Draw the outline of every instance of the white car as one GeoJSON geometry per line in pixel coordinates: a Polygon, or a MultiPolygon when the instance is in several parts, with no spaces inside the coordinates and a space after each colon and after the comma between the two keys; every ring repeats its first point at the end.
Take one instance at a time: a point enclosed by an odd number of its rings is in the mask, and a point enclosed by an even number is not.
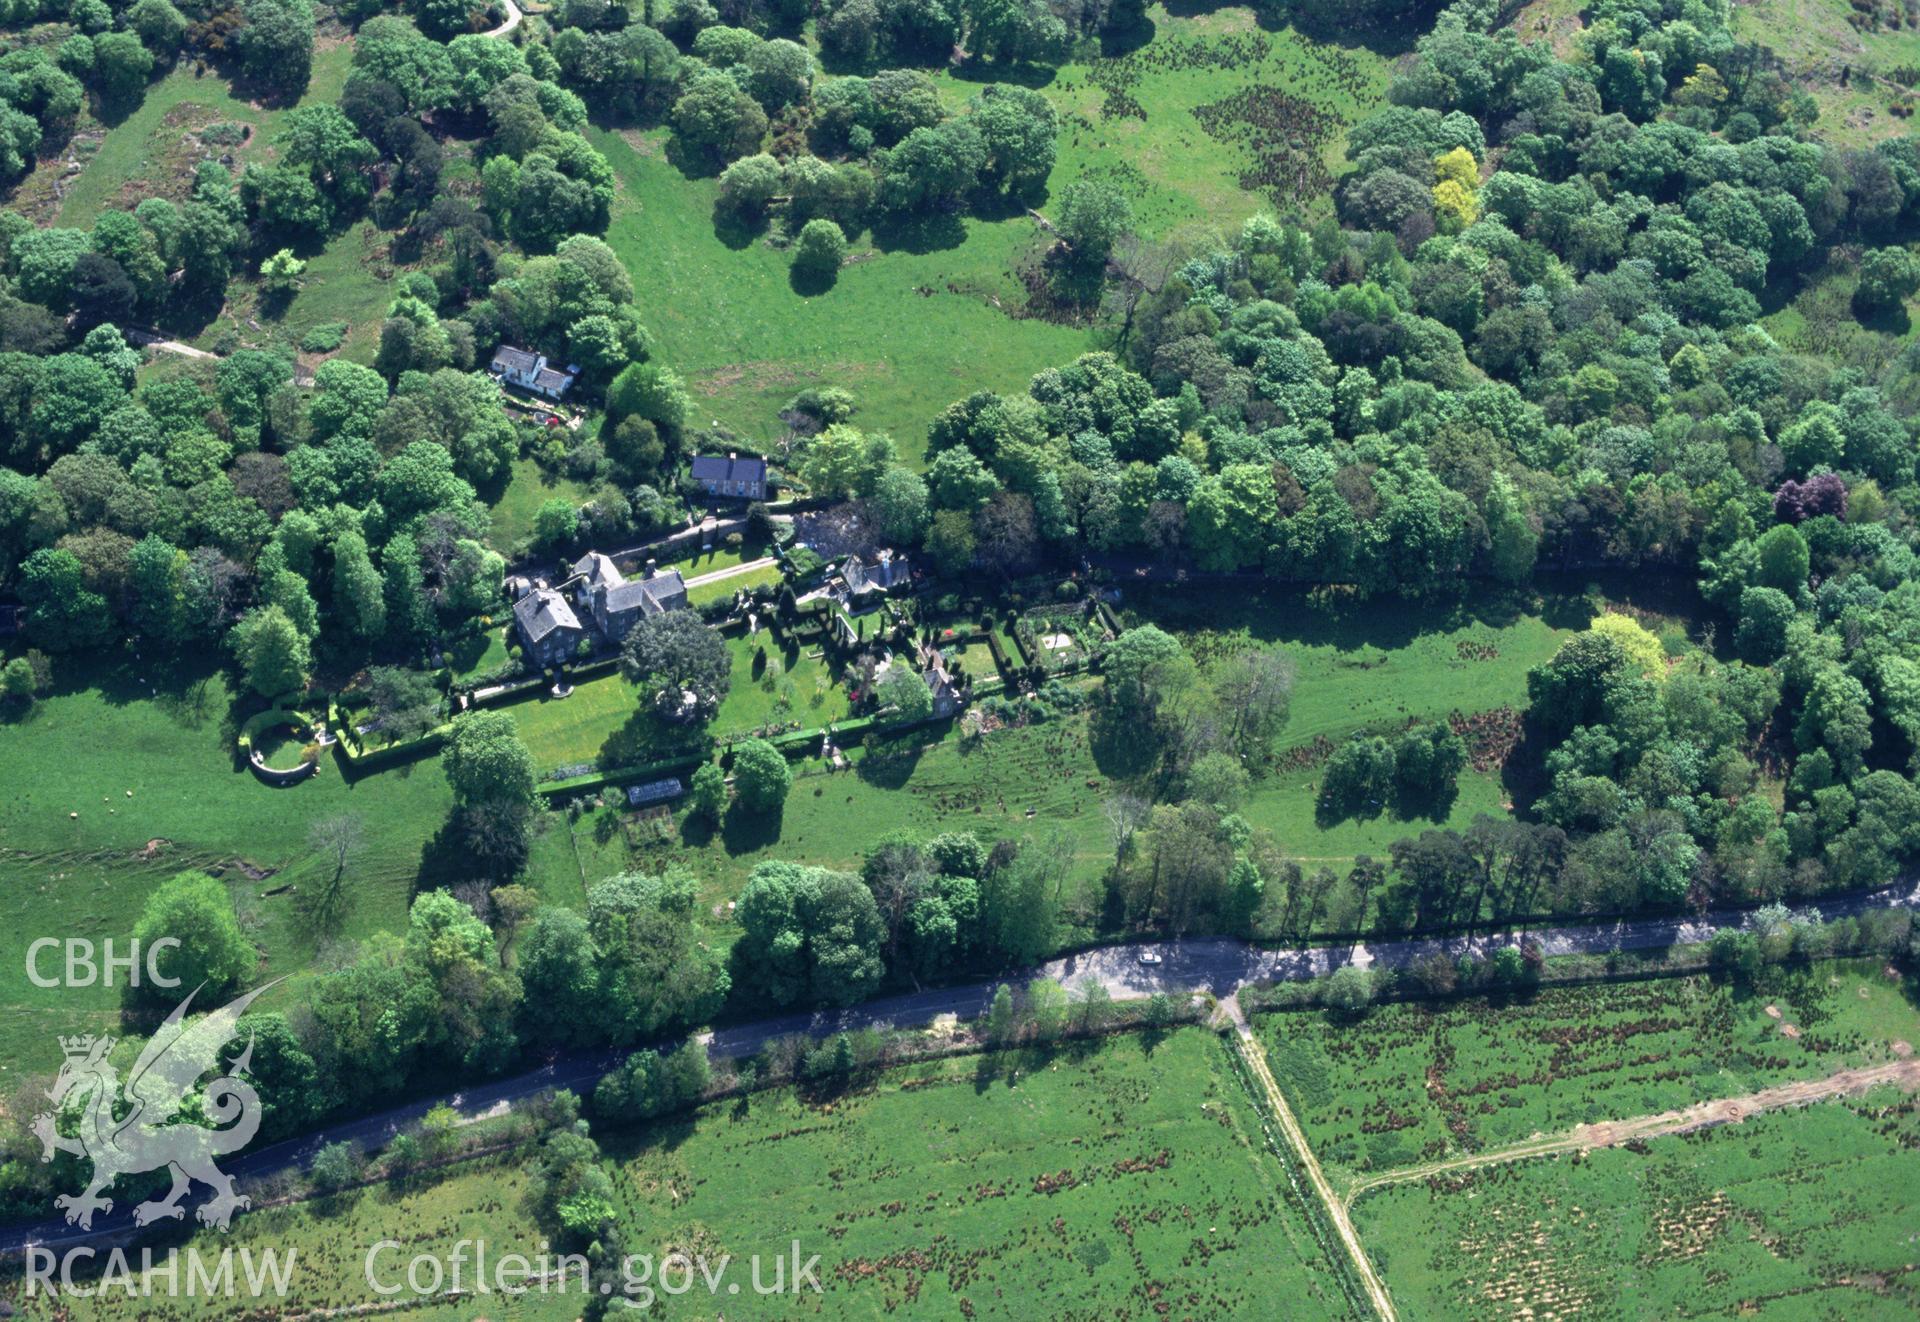
{"type": "Polygon", "coordinates": [[[1143,950],[1138,956],[1138,962],[1143,965],[1150,966],[1160,965],[1163,961],[1163,957],[1157,952],[1150,950],[1143,950]]]}

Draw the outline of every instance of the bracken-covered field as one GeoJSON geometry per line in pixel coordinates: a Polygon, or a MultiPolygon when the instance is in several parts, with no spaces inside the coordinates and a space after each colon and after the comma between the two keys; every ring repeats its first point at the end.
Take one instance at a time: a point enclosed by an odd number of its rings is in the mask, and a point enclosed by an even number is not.
{"type": "Polygon", "coordinates": [[[1920,1309],[1914,1220],[1920,1183],[1920,1109],[1910,1094],[1884,1088],[1858,1098],[1750,1117],[1741,1123],[1573,1157],[1537,1160],[1387,1188],[1364,1196],[1354,1207],[1356,1223],[1404,1318],[1716,1318],[1888,1320],[1913,1318],[1920,1309]]]}
{"type": "Polygon", "coordinates": [[[1747,995],[1702,978],[1544,991],[1535,998],[1506,1005],[1468,998],[1435,1009],[1412,1003],[1381,1007],[1360,1024],[1335,1024],[1318,1014],[1288,1012],[1257,1021],[1274,1074],[1288,1095],[1322,1163],[1335,1172],[1374,1172],[1491,1149],[1601,1121],[1628,1119],[1893,1060],[1920,1038],[1920,1017],[1899,985],[1870,966],[1837,963],[1797,976],[1767,995],[1747,995]]]}

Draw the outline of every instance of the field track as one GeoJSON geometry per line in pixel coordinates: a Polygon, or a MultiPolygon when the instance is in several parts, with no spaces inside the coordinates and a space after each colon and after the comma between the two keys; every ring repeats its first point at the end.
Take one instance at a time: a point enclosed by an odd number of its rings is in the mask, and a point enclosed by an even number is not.
{"type": "Polygon", "coordinates": [[[1386,1288],[1375,1271],[1348,1213],[1351,1197],[1343,1200],[1336,1196],[1282,1092],[1267,1065],[1265,1053],[1240,1010],[1236,999],[1228,999],[1222,1003],[1239,1039],[1241,1053],[1254,1079],[1266,1095],[1266,1102],[1320,1200],[1377,1316],[1384,1322],[1397,1322],[1398,1316],[1386,1288]]]}
{"type": "Polygon", "coordinates": [[[1920,1060],[1905,1058],[1876,1066],[1842,1070],[1822,1078],[1792,1082],[1742,1096],[1699,1103],[1688,1107],[1622,1120],[1580,1125],[1561,1135],[1530,1140],[1486,1152],[1404,1167],[1356,1180],[1341,1201],[1342,1216],[1361,1194],[1384,1186],[1541,1156],[1581,1152],[1743,1121],[1749,1115],[1860,1094],[1885,1084],[1920,1092],[1920,1060]]]}

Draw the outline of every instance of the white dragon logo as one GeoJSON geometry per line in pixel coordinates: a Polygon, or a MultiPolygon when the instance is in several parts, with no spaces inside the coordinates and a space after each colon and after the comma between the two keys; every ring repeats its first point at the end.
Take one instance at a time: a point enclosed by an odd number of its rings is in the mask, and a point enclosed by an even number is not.
{"type": "Polygon", "coordinates": [[[252,1040],[229,1073],[209,1081],[196,1115],[182,1114],[190,1092],[201,1077],[219,1066],[219,1051],[236,1038],[237,1022],[253,1000],[274,984],[268,983],[189,1025],[183,1021],[198,989],[184,1000],[152,1035],[134,1065],[125,1086],[124,1107],[118,1071],[107,1060],[114,1038],[87,1035],[59,1040],[67,1055],[49,1095],[56,1109],[36,1118],[31,1130],[44,1144],[43,1162],[60,1150],[92,1161],[92,1181],[83,1193],[55,1199],[68,1222],[90,1230],[94,1213],[110,1214],[113,1201],[100,1195],[121,1177],[170,1167],[173,1182],[169,1193],[133,1208],[134,1224],[141,1226],[162,1218],[183,1219],[186,1211],[180,1204],[196,1180],[214,1189],[214,1196],[196,1212],[202,1224],[227,1230],[234,1212],[251,1205],[214,1163],[214,1158],[243,1149],[260,1127],[261,1103],[253,1086],[240,1077],[251,1069],[252,1040]],[[77,1138],[58,1133],[56,1116],[78,1115],[77,1138]],[[201,1116],[221,1129],[196,1123],[201,1116]]]}

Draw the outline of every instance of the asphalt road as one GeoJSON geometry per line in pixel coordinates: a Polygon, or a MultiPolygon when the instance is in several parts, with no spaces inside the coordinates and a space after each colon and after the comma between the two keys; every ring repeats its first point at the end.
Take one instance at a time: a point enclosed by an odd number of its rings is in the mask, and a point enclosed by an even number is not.
{"type": "MultiPolygon", "coordinates": [[[[984,1013],[999,982],[1019,985],[1038,975],[1075,988],[1091,977],[1116,998],[1205,990],[1223,999],[1257,983],[1308,980],[1347,964],[1404,968],[1433,953],[1485,955],[1518,939],[1511,934],[1394,940],[1364,945],[1273,951],[1228,938],[1122,944],[1085,951],[996,979],[879,998],[847,1009],[785,1015],[718,1029],[707,1037],[711,1055],[725,1060],[749,1057],[773,1040],[802,1032],[817,1038],[864,1027],[901,1028],[925,1026],[945,1014],[971,1019],[984,1013]],[[1160,956],[1158,965],[1141,963],[1148,952],[1160,956]]],[[[243,1154],[222,1165],[235,1178],[258,1178],[309,1165],[319,1148],[344,1140],[375,1149],[416,1125],[435,1105],[448,1104],[470,1119],[497,1113],[557,1088],[586,1093],[634,1048],[566,1055],[539,1069],[414,1102],[243,1154]]],[[[1550,957],[1708,942],[1721,927],[1739,927],[1750,909],[1713,909],[1697,919],[1653,918],[1529,930],[1526,934],[1550,957]]],[[[131,1226],[123,1206],[113,1216],[96,1218],[93,1231],[77,1231],[58,1218],[0,1229],[0,1254],[18,1254],[29,1242],[53,1247],[124,1234],[131,1226]]],[[[1905,882],[1875,891],[1827,899],[1817,906],[1828,920],[1878,909],[1920,909],[1920,882],[1905,882]]]]}

